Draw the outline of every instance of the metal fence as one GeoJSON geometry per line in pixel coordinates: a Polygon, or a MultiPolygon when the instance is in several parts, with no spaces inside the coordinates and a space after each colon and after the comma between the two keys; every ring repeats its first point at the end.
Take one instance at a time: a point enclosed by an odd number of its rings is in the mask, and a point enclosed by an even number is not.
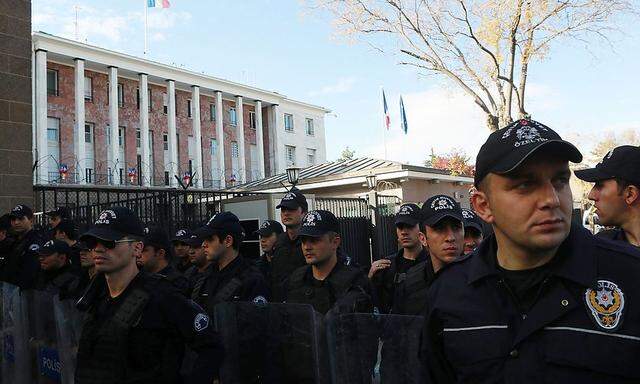
{"type": "Polygon", "coordinates": [[[375,225],[374,248],[376,251],[373,256],[375,260],[397,252],[398,248],[397,237],[395,223],[395,215],[398,208],[401,204],[401,200],[395,196],[390,196],[378,195],[376,199],[375,220],[375,225]]]}
{"type": "Polygon", "coordinates": [[[225,200],[240,196],[255,195],[255,193],[244,193],[202,190],[190,190],[120,187],[99,187],[91,186],[63,185],[49,186],[39,185],[34,187],[35,211],[46,212],[60,206],[65,206],[69,208],[75,220],[83,230],[94,222],[101,211],[112,206],[126,206],[136,213],[143,223],[159,225],[171,232],[184,227],[192,228],[200,225],[205,222],[215,213],[221,210],[222,204],[225,200]]]}

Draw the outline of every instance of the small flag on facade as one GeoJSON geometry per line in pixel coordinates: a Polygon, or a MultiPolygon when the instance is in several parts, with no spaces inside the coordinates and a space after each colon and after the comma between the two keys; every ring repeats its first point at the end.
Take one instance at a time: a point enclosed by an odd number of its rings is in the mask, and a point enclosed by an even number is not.
{"type": "Polygon", "coordinates": [[[389,130],[390,126],[390,116],[387,103],[386,98],[384,91],[384,89],[382,89],[383,106],[384,110],[384,121],[386,129],[389,130]]]}
{"type": "Polygon", "coordinates": [[[400,96],[400,114],[402,129],[405,134],[407,134],[408,130],[408,124],[406,116],[406,114],[403,102],[402,96],[400,96]]]}
{"type": "Polygon", "coordinates": [[[170,7],[170,3],[169,0],[147,0],[148,8],[168,8],[170,7]]]}

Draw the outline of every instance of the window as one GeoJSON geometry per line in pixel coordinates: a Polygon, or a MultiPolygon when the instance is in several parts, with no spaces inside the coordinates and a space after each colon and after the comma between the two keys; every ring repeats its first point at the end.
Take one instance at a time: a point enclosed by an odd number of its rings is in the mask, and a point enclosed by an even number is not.
{"type": "Polygon", "coordinates": [[[239,156],[239,147],[237,142],[233,141],[232,143],[231,141],[231,157],[234,158],[238,158],[239,156]]]}
{"type": "Polygon", "coordinates": [[[316,149],[307,148],[307,165],[310,166],[315,165],[316,161],[316,149]]]}
{"type": "MultiPolygon", "coordinates": [[[[140,93],[140,89],[138,88],[137,87],[136,94],[136,99],[137,109],[140,109],[141,101],[140,93]]],[[[152,109],[151,89],[149,87],[148,89],[148,110],[151,111],[152,109]]]]}
{"type": "Polygon", "coordinates": [[[84,135],[84,139],[85,143],[91,144],[93,141],[93,136],[94,124],[92,123],[85,123],[84,135]]]}
{"type": "Polygon", "coordinates": [[[192,101],[193,100],[189,99],[187,101],[187,116],[190,118],[192,118],[193,112],[193,108],[192,101]]]}
{"type": "Polygon", "coordinates": [[[168,113],[168,97],[167,93],[163,93],[163,113],[166,114],[168,113]]]}
{"type": "Polygon", "coordinates": [[[229,110],[229,121],[231,125],[235,126],[237,123],[237,118],[236,109],[232,107],[229,110]]]}
{"type": "Polygon", "coordinates": [[[166,171],[164,173],[164,185],[167,186],[169,185],[169,173],[170,172],[166,171]]]}
{"type": "Polygon", "coordinates": [[[84,79],[84,99],[88,101],[92,101],[93,99],[92,78],[90,77],[85,76],[84,79]]]}
{"type": "Polygon", "coordinates": [[[210,121],[215,121],[216,119],[216,105],[214,104],[210,104],[210,121]]]}
{"type": "Polygon", "coordinates": [[[293,119],[293,115],[289,114],[284,114],[284,123],[285,131],[292,132],[294,131],[293,119]]]}
{"type": "Polygon", "coordinates": [[[91,168],[85,168],[85,179],[87,183],[93,183],[93,169],[91,168]]]}
{"type": "Polygon", "coordinates": [[[118,132],[118,140],[119,148],[124,148],[125,134],[125,127],[119,127],[118,132]]]}
{"type": "Polygon", "coordinates": [[[168,142],[168,134],[163,134],[163,147],[165,151],[168,151],[169,147],[168,142]]]}
{"type": "Polygon", "coordinates": [[[118,101],[118,105],[119,107],[123,107],[124,105],[124,89],[123,84],[119,83],[118,82],[117,89],[118,101]]]}
{"type": "Polygon", "coordinates": [[[141,131],[138,127],[138,129],[136,129],[136,148],[141,148],[141,131]]]}
{"type": "Polygon", "coordinates": [[[287,167],[294,166],[296,165],[296,161],[295,146],[291,146],[285,145],[285,151],[286,161],[287,167]]]}
{"type": "Polygon", "coordinates": [[[58,96],[59,95],[58,84],[58,72],[57,70],[47,69],[47,94],[50,95],[58,96]]]}
{"type": "MultiPolygon", "coordinates": [[[[107,125],[106,128],[107,143],[110,147],[112,140],[112,133],[110,127],[110,125],[107,125]]],[[[110,150],[107,150],[108,155],[110,154],[110,150]]]]}
{"type": "Polygon", "coordinates": [[[313,119],[308,118],[306,119],[305,120],[306,130],[306,134],[310,136],[314,136],[315,131],[314,128],[314,123],[313,119]]]}
{"type": "Polygon", "coordinates": [[[217,144],[217,140],[215,139],[211,139],[210,144],[210,153],[212,157],[217,156],[218,151],[217,144]]]}
{"type": "Polygon", "coordinates": [[[47,139],[49,142],[53,142],[58,143],[59,141],[59,124],[60,124],[59,120],[60,119],[48,117],[50,118],[47,118],[47,139]]]}
{"type": "Polygon", "coordinates": [[[255,130],[256,128],[256,116],[255,112],[251,111],[249,113],[249,122],[250,128],[255,130]]]}

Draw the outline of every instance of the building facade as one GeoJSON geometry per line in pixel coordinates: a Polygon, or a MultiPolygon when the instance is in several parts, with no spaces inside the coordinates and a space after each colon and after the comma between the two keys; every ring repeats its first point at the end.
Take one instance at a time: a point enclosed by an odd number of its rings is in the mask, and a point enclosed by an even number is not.
{"type": "Polygon", "coordinates": [[[67,183],[107,185],[175,186],[190,179],[194,187],[222,189],[279,173],[292,166],[304,167],[325,161],[326,155],[324,116],[329,111],[324,108],[289,99],[284,95],[100,48],[36,31],[33,35],[33,100],[35,184],[67,183]]]}

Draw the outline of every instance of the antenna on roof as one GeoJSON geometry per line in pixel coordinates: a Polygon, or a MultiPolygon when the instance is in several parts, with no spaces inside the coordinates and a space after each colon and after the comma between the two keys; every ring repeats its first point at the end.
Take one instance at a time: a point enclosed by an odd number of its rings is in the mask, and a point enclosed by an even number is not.
{"type": "Polygon", "coordinates": [[[75,30],[75,40],[78,41],[79,41],[79,30],[78,17],[78,13],[80,9],[80,7],[76,4],[75,6],[74,4],[75,16],[75,20],[74,24],[75,30]]]}

